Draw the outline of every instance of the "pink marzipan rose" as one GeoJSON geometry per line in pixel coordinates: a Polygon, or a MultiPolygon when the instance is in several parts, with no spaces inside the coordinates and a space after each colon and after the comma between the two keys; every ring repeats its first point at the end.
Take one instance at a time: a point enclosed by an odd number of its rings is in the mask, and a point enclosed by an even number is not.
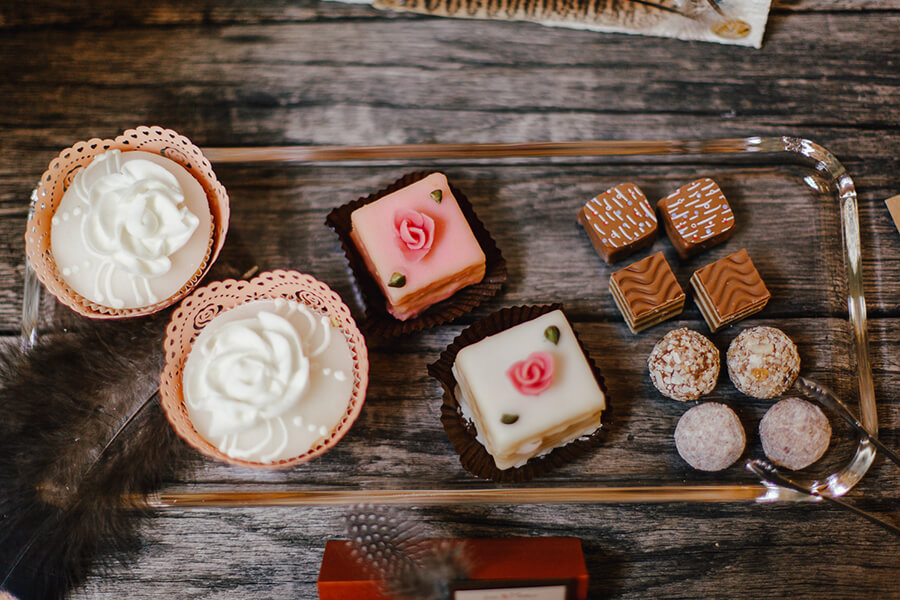
{"type": "Polygon", "coordinates": [[[426,214],[408,209],[399,209],[394,216],[394,226],[400,246],[409,260],[416,262],[422,259],[431,249],[433,242],[435,225],[433,219],[426,214]]]}
{"type": "Polygon", "coordinates": [[[506,373],[517,390],[524,395],[537,396],[550,387],[553,380],[554,363],[552,355],[545,352],[534,352],[524,360],[514,363],[506,373]]]}

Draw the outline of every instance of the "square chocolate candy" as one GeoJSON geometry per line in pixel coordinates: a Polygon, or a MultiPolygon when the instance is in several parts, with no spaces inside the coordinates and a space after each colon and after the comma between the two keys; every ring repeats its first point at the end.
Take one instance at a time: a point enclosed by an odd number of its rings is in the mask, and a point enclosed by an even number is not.
{"type": "Polygon", "coordinates": [[[591,199],[580,210],[577,219],[584,228],[598,253],[609,264],[652,244],[656,238],[658,227],[656,217],[643,192],[634,183],[622,183],[591,199]]]}
{"type": "Polygon", "coordinates": [[[685,294],[675,277],[662,252],[658,252],[611,274],[609,283],[612,297],[633,334],[650,327],[682,312],[685,300],[685,294]]]}
{"type": "Polygon", "coordinates": [[[658,206],[666,232],[681,258],[684,259],[730,238],[734,229],[734,215],[723,193],[717,184],[711,178],[701,178],[678,189],[659,201],[658,206]]]}
{"type": "Polygon", "coordinates": [[[725,325],[735,322],[762,310],[771,296],[748,254],[745,248],[694,271],[690,281],[695,292],[695,300],[712,332],[725,325]]]}

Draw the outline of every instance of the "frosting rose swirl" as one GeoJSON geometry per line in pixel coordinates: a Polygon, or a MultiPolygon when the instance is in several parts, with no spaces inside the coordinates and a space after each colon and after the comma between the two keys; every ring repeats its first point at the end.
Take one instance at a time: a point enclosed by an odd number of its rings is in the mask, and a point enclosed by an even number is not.
{"type": "Polygon", "coordinates": [[[537,396],[549,388],[553,381],[554,363],[552,355],[545,352],[534,352],[524,360],[514,363],[507,371],[507,375],[517,390],[524,395],[537,396]]]}
{"type": "Polygon", "coordinates": [[[394,216],[394,227],[400,247],[409,260],[419,261],[431,250],[434,239],[435,225],[433,219],[424,213],[408,209],[399,209],[394,216]]]}
{"type": "Polygon", "coordinates": [[[169,256],[186,244],[199,225],[199,218],[185,206],[183,190],[174,175],[163,167],[148,160],[120,161],[120,151],[112,151],[97,158],[77,176],[74,185],[76,192],[91,207],[82,224],[82,233],[89,248],[129,273],[145,277],[157,277],[172,269],[169,256]]]}
{"type": "Polygon", "coordinates": [[[280,416],[301,400],[307,389],[310,377],[310,362],[304,351],[299,334],[288,320],[272,312],[260,312],[256,317],[226,323],[205,340],[199,348],[191,351],[191,359],[185,369],[184,378],[193,407],[211,411],[210,436],[218,436],[241,432],[262,421],[280,416]]]}

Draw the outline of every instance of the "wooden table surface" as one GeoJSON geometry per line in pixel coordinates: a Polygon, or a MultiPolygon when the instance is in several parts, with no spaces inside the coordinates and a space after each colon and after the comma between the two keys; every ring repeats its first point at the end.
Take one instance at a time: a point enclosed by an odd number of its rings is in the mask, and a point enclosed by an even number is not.
{"type": "MultiPolygon", "coordinates": [[[[159,124],[185,134],[202,147],[231,146],[712,138],[787,135],[814,139],[841,159],[857,185],[873,373],[882,441],[900,448],[900,407],[894,393],[900,382],[900,238],[882,202],[900,191],[900,5],[897,0],[799,0],[775,2],[762,50],[634,36],[599,34],[520,23],[452,20],[384,13],[362,5],[286,0],[123,3],[100,0],[78,8],[53,0],[0,5],[0,333],[10,340],[18,333],[24,269],[23,215],[32,186],[59,149],[91,137],[113,137],[130,126],[159,124]]],[[[561,301],[606,377],[616,410],[616,425],[597,453],[536,483],[541,486],[755,483],[739,464],[716,476],[694,473],[676,456],[670,433],[686,407],[657,395],[641,365],[656,339],[678,323],[706,330],[693,304],[679,318],[634,337],[628,333],[605,289],[608,272],[573,221],[579,202],[628,177],[645,186],[652,201],[697,175],[714,175],[732,199],[739,225],[734,241],[701,257],[679,264],[664,238],[653,247],[666,251],[684,285],[694,268],[746,245],[774,295],[771,304],[759,315],[711,337],[722,350],[745,324],[779,325],[797,340],[806,372],[855,399],[837,209],[810,203],[811,192],[776,160],[757,164],[694,161],[678,164],[569,159],[488,164],[460,161],[442,167],[470,199],[509,261],[509,282],[499,296],[460,321],[389,343],[372,343],[371,383],[365,412],[346,439],[318,462],[283,473],[259,475],[204,461],[172,489],[227,489],[239,482],[353,489],[403,486],[467,488],[479,483],[461,469],[437,421],[441,390],[424,369],[467,324],[504,306],[561,301]]],[[[785,503],[486,504],[414,507],[407,510],[442,536],[572,535],[583,539],[594,598],[900,598],[900,542],[874,526],[829,506],[785,503]]],[[[341,536],[346,509],[339,506],[163,509],[147,520],[137,561],[96,574],[73,594],[80,598],[313,598],[325,541],[341,536]]],[[[305,271],[329,283],[359,316],[363,311],[336,239],[323,220],[330,208],[383,187],[417,165],[223,165],[215,169],[231,195],[233,223],[222,260],[305,271]]],[[[862,482],[846,496],[851,502],[900,524],[900,471],[879,456],[862,482]]],[[[754,427],[769,403],[739,397],[723,375],[716,394],[737,407],[748,433],[748,458],[761,455],[754,427]]],[[[832,418],[836,440],[825,466],[840,463],[852,449],[851,435],[832,418]]]]}

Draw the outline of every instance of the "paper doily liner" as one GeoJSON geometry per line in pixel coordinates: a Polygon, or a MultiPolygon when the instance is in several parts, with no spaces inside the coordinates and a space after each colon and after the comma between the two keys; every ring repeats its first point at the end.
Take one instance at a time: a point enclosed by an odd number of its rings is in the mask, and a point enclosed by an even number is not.
{"type": "Polygon", "coordinates": [[[156,312],[177,302],[194,288],[216,259],[225,241],[230,212],[228,195],[224,187],[217,179],[208,160],[188,138],[174,131],[160,127],[141,126],[127,131],[113,139],[94,138],[77,143],[62,151],[43,174],[36,190],[25,236],[26,252],[32,268],[43,286],[62,303],[83,316],[101,319],[142,316],[156,312]],[[212,218],[212,238],[203,264],[176,294],[160,302],[144,307],[118,310],[92,302],[71,289],[60,277],[50,247],[50,234],[51,220],[66,190],[72,182],[77,171],[91,162],[95,156],[113,148],[124,151],[139,150],[155,153],[179,163],[200,183],[206,193],[212,218]]]}
{"type": "Polygon", "coordinates": [[[398,337],[451,321],[467,313],[499,292],[507,277],[506,262],[492,237],[478,218],[466,196],[451,184],[450,189],[486,257],[485,274],[481,282],[460,289],[450,297],[430,307],[417,316],[403,321],[396,319],[387,311],[385,298],[378,284],[369,271],[351,236],[351,213],[357,209],[423,179],[436,171],[421,171],[408,174],[380,191],[333,209],[326,218],[326,224],[337,233],[366,306],[366,316],[361,326],[368,336],[383,338],[398,337]]]}
{"type": "Polygon", "coordinates": [[[223,280],[195,290],[174,312],[167,328],[164,345],[165,365],[160,377],[160,390],[161,402],[169,421],[179,436],[204,455],[238,466],[266,469],[281,469],[313,459],[335,445],[347,432],[360,414],[365,398],[368,381],[368,357],[366,343],[349,310],[340,297],[325,284],[310,276],[294,271],[277,270],[263,273],[249,281],[223,280]],[[184,404],[182,381],[183,369],[192,344],[204,327],[218,315],[239,305],[258,300],[280,298],[297,301],[306,305],[315,312],[330,319],[332,324],[341,331],[348,343],[353,361],[353,387],[348,407],[339,423],[326,439],[300,456],[271,463],[261,463],[233,458],[223,453],[194,429],[184,404]]]}
{"type": "Polygon", "coordinates": [[[451,369],[460,350],[489,336],[563,307],[559,304],[535,306],[518,306],[502,309],[464,329],[442,353],[437,361],[428,366],[428,373],[440,382],[444,390],[440,419],[447,435],[459,456],[461,465],[472,474],[485,479],[503,483],[525,482],[548,473],[585,455],[603,442],[612,419],[610,398],[602,375],[593,360],[587,353],[576,333],[579,345],[606,400],[606,407],[601,416],[601,424],[592,434],[578,438],[540,457],[530,459],[522,466],[502,470],[497,467],[493,458],[476,438],[475,426],[463,418],[455,392],[457,383],[451,369]]]}

